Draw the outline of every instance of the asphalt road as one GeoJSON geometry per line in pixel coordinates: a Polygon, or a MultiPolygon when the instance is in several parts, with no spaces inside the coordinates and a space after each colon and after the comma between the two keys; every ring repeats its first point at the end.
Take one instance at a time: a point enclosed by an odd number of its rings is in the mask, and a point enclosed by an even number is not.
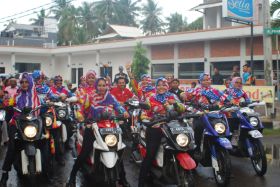
{"type": "MultiPolygon", "coordinates": [[[[251,164],[250,160],[242,158],[231,157],[232,163],[231,187],[280,187],[280,166],[275,166],[269,165],[267,173],[264,177],[260,177],[256,176],[251,164]]],[[[46,187],[61,187],[65,185],[73,164],[72,154],[69,150],[65,155],[66,164],[64,167],[60,167],[56,166],[55,171],[56,172],[53,178],[53,184],[48,184],[43,181],[39,183],[39,186],[46,187]]],[[[198,167],[195,176],[195,180],[196,186],[201,187],[212,187],[216,186],[215,182],[211,168],[198,167]]],[[[138,176],[140,167],[130,162],[129,161],[129,151],[126,151],[125,163],[125,167],[127,175],[127,178],[130,183],[132,187],[137,187],[138,176]]],[[[24,181],[19,180],[16,173],[14,169],[10,172],[10,176],[8,182],[8,187],[16,187],[27,186],[24,181]]],[[[78,174],[77,181],[77,186],[87,187],[88,186],[94,186],[86,182],[81,174],[78,174]]],[[[5,155],[6,147],[0,147],[0,164],[1,168],[5,155]]],[[[156,180],[153,187],[160,186],[165,186],[156,180]]]]}

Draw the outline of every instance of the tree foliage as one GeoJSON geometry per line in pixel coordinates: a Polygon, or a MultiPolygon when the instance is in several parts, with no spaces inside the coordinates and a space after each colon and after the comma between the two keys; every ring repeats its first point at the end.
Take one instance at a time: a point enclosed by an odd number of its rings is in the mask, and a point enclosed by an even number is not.
{"type": "MultiPolygon", "coordinates": [[[[102,0],[98,1],[84,2],[78,7],[76,7],[71,4],[72,0],[54,0],[55,4],[51,10],[51,12],[58,21],[58,26],[59,30],[58,35],[58,45],[68,45],[71,40],[71,44],[80,44],[92,42],[92,39],[100,35],[108,26],[108,24],[115,24],[120,25],[140,27],[146,35],[153,35],[168,32],[179,32],[187,30],[198,30],[203,28],[203,20],[201,17],[188,25],[185,18],[180,14],[176,12],[166,18],[167,24],[162,19],[162,8],[157,4],[155,0],[148,0],[140,7],[140,2],[144,2],[141,0],[102,0]]],[[[46,17],[45,12],[42,10],[35,19],[32,19],[33,23],[41,25],[43,18],[46,17]]]]}
{"type": "Polygon", "coordinates": [[[146,50],[143,46],[141,42],[140,42],[136,45],[133,58],[133,62],[131,68],[132,72],[134,75],[136,79],[136,80],[140,80],[141,75],[146,74],[148,72],[149,68],[150,61],[146,56],[146,50]]]}
{"type": "Polygon", "coordinates": [[[177,13],[172,14],[168,17],[166,19],[168,23],[167,22],[168,28],[168,32],[179,32],[184,31],[184,30],[187,25],[187,24],[186,20],[184,20],[182,15],[176,12],[177,13]]]}
{"type": "Polygon", "coordinates": [[[144,5],[142,9],[142,16],[145,18],[141,20],[141,27],[145,33],[149,34],[147,35],[152,35],[163,32],[163,28],[162,28],[164,24],[160,17],[162,14],[162,8],[158,6],[158,4],[153,0],[147,0],[147,4],[144,5]]]}
{"type": "Polygon", "coordinates": [[[184,29],[187,31],[198,30],[202,30],[203,28],[203,17],[201,17],[197,19],[191,23],[187,25],[188,26],[184,29]]]}
{"type": "MultiPolygon", "coordinates": [[[[274,0],[271,4],[271,12],[270,10],[271,17],[275,11],[279,9],[280,9],[280,1],[278,0],[274,0]]],[[[272,27],[280,27],[280,19],[276,19],[278,20],[274,20],[272,23],[272,27]]],[[[277,16],[280,18],[280,15],[277,16]]]]}

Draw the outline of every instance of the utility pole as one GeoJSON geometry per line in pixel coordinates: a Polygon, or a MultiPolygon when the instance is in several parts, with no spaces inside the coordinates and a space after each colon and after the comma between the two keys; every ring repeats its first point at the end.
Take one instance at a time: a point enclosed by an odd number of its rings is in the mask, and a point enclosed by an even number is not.
{"type": "MultiPolygon", "coordinates": [[[[268,86],[272,86],[272,43],[271,36],[264,33],[263,36],[263,41],[264,59],[264,75],[267,87],[268,86]]],[[[270,13],[270,1],[268,0],[263,0],[263,13],[264,25],[263,23],[264,28],[271,28],[270,13]]]]}

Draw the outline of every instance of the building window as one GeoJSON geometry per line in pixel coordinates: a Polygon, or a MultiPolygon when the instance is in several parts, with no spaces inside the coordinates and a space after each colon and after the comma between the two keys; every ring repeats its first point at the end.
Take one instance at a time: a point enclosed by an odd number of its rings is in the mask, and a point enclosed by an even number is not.
{"type": "Polygon", "coordinates": [[[221,62],[212,62],[211,71],[211,75],[214,75],[214,68],[218,68],[220,74],[226,78],[230,77],[232,75],[233,69],[234,66],[238,66],[240,70],[240,61],[223,61],[221,62]]]}
{"type": "Polygon", "coordinates": [[[178,78],[181,79],[198,79],[199,75],[204,72],[204,64],[203,62],[200,62],[196,63],[182,63],[178,65],[178,78]]]}
{"type": "MultiPolygon", "coordinates": [[[[275,59],[273,62],[273,72],[276,74],[277,72],[277,62],[275,59]]],[[[278,69],[279,67],[278,72],[279,74],[280,72],[280,61],[278,61],[278,69]]],[[[276,75],[276,76],[277,76],[278,75],[276,75]]]]}
{"type": "Polygon", "coordinates": [[[0,72],[1,74],[5,73],[5,67],[0,67],[0,72]]]}
{"type": "Polygon", "coordinates": [[[28,72],[30,73],[34,71],[35,70],[40,70],[41,64],[39,63],[15,63],[15,70],[19,73],[28,72]]]}
{"type": "MultiPolygon", "coordinates": [[[[253,67],[253,71],[254,75],[256,78],[257,79],[264,79],[264,61],[262,60],[256,60],[255,62],[254,60],[253,67]]],[[[250,61],[246,61],[248,62],[246,63],[250,65],[250,61]]]]}
{"type": "Polygon", "coordinates": [[[166,75],[172,74],[173,76],[174,72],[174,65],[173,63],[171,64],[152,64],[152,69],[151,67],[152,73],[152,79],[155,79],[161,77],[166,77],[166,75]]]}
{"type": "Polygon", "coordinates": [[[80,77],[83,76],[83,68],[72,68],[71,71],[71,83],[76,84],[77,84],[77,80],[78,80],[78,84],[80,84],[80,77]]]}

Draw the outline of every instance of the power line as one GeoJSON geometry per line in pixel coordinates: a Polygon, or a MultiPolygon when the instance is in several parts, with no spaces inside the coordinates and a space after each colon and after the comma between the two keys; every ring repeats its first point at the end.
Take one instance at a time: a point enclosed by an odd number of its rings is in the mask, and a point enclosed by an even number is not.
{"type": "Polygon", "coordinates": [[[5,19],[19,15],[20,15],[27,12],[38,9],[39,8],[41,8],[54,3],[56,2],[54,0],[53,2],[42,5],[39,6],[34,8],[23,11],[12,15],[1,18],[0,19],[1,20],[5,19]]]}
{"type": "MultiPolygon", "coordinates": [[[[1,21],[0,23],[4,23],[7,22],[11,20],[16,20],[24,17],[29,16],[33,14],[35,14],[41,11],[39,10],[37,11],[33,11],[35,12],[30,13],[17,17],[12,18],[4,21],[1,21]]],[[[5,18],[0,18],[0,20],[2,20],[9,17],[13,17],[15,15],[19,15],[25,13],[30,12],[30,10],[33,10],[38,8],[38,7],[36,8],[35,8],[28,10],[24,11],[20,13],[15,14],[11,16],[3,17],[5,18]]],[[[58,5],[55,5],[48,8],[43,9],[45,10],[49,10],[55,7],[58,7],[58,5]]],[[[44,7],[51,4],[55,3],[55,1],[51,2],[53,3],[49,3],[44,5],[39,6],[40,9],[40,7],[44,7]]],[[[70,0],[66,2],[66,4],[70,3],[74,1],[77,1],[75,0],[70,0]]]]}

